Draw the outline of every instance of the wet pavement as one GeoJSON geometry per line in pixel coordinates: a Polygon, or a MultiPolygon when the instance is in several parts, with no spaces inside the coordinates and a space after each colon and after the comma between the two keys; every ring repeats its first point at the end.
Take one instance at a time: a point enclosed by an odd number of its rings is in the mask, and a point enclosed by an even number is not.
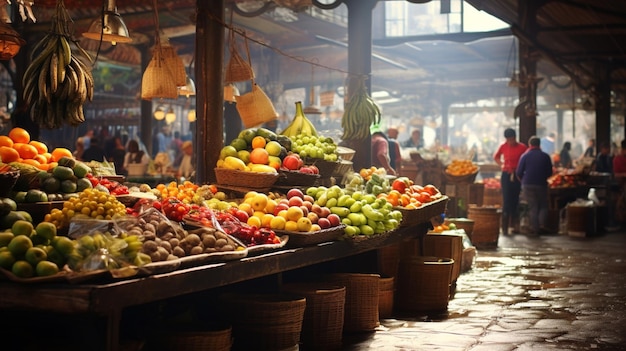
{"type": "Polygon", "coordinates": [[[544,350],[626,350],[626,234],[622,231],[586,238],[579,238],[556,234],[533,237],[524,235],[500,236],[497,248],[478,250],[475,263],[472,269],[461,274],[457,281],[456,289],[448,304],[447,313],[431,314],[416,314],[408,318],[384,319],[375,333],[345,336],[343,350],[442,350],[446,351],[469,350],[475,351],[544,350]]]}

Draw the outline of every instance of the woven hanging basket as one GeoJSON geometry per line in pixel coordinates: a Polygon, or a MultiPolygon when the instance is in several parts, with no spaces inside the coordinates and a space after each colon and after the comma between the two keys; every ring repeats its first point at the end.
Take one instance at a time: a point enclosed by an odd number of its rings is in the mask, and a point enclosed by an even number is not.
{"type": "Polygon", "coordinates": [[[251,91],[240,96],[234,96],[237,102],[236,106],[245,128],[250,128],[275,119],[279,116],[274,107],[272,102],[264,92],[257,84],[253,82],[251,91]]]}
{"type": "Polygon", "coordinates": [[[169,69],[165,63],[162,54],[162,49],[160,44],[156,44],[153,56],[142,76],[142,83],[141,98],[145,100],[150,100],[156,98],[171,98],[173,99],[178,97],[178,93],[176,84],[169,69]]]}
{"type": "Polygon", "coordinates": [[[166,45],[162,45],[161,49],[165,65],[170,71],[176,85],[177,86],[185,86],[187,76],[184,64],[180,56],[176,52],[175,48],[168,44],[166,45]]]}
{"type": "Polygon", "coordinates": [[[237,82],[246,81],[254,79],[255,75],[250,62],[250,54],[247,39],[244,40],[244,44],[248,59],[247,61],[240,55],[237,49],[237,43],[236,43],[234,31],[231,30],[230,39],[230,57],[226,67],[224,82],[227,84],[237,82]]]}

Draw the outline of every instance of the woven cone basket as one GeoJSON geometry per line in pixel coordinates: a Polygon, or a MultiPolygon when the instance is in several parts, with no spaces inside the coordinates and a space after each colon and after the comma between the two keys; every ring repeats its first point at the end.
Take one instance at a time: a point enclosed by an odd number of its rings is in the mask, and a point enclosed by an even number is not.
{"type": "Polygon", "coordinates": [[[162,57],[162,50],[160,44],[157,44],[154,50],[154,54],[145,71],[142,77],[142,86],[141,95],[142,99],[149,100],[156,98],[177,98],[178,94],[176,83],[162,57]]]}
{"type": "Polygon", "coordinates": [[[170,71],[176,85],[177,86],[186,86],[186,72],[184,64],[180,56],[178,56],[175,49],[170,44],[161,46],[163,58],[165,65],[170,71]]]}

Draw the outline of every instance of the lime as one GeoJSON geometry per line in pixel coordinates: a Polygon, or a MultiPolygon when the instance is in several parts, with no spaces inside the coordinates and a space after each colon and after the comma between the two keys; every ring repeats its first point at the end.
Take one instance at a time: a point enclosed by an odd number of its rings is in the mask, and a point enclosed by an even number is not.
{"type": "Polygon", "coordinates": [[[24,260],[18,260],[13,264],[12,269],[12,273],[17,276],[23,278],[29,278],[34,276],[34,270],[32,265],[26,261],[24,260]]]}
{"type": "Polygon", "coordinates": [[[220,152],[220,159],[222,159],[222,160],[229,156],[236,157],[238,157],[237,149],[235,149],[235,147],[229,145],[223,147],[220,152]]]}
{"type": "Polygon", "coordinates": [[[251,129],[246,129],[240,132],[238,136],[238,138],[244,139],[245,140],[247,144],[251,144],[253,138],[257,135],[256,133],[256,129],[250,128],[251,129]]]}
{"type": "Polygon", "coordinates": [[[37,276],[48,276],[56,274],[60,271],[56,263],[49,261],[45,261],[45,260],[37,263],[36,268],[36,272],[37,276]]]}
{"type": "Polygon", "coordinates": [[[246,150],[248,146],[248,144],[245,139],[241,138],[236,138],[231,141],[230,146],[233,146],[237,151],[246,150]]]}

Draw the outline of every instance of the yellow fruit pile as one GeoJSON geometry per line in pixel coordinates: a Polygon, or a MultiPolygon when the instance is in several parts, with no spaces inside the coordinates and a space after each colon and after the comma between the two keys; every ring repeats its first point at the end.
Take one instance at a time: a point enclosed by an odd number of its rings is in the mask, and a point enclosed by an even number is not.
{"type": "Polygon", "coordinates": [[[87,189],[80,193],[78,197],[73,197],[64,202],[63,209],[53,209],[50,213],[45,216],[44,221],[53,223],[58,228],[62,228],[67,226],[72,217],[81,214],[88,217],[101,220],[109,220],[117,217],[126,215],[126,208],[124,204],[117,200],[115,196],[95,189],[87,189]]]}
{"type": "Polygon", "coordinates": [[[445,172],[448,174],[455,176],[462,176],[475,173],[479,170],[478,166],[474,164],[469,160],[463,160],[455,159],[446,167],[445,172]]]}

